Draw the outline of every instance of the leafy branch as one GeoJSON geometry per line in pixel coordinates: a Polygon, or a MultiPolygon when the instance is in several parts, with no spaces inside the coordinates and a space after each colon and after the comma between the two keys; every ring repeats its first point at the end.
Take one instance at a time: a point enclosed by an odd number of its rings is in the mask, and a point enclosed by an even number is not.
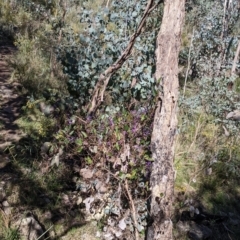
{"type": "Polygon", "coordinates": [[[163,0],[159,0],[156,4],[153,4],[155,0],[149,0],[142,18],[137,29],[133,35],[131,37],[128,45],[122,54],[114,64],[113,64],[102,73],[99,78],[94,88],[91,100],[87,107],[88,111],[88,115],[89,115],[94,112],[103,101],[104,94],[109,81],[113,74],[117,72],[117,70],[121,68],[121,67],[131,54],[136,38],[140,35],[144,25],[149,15],[163,0]]]}

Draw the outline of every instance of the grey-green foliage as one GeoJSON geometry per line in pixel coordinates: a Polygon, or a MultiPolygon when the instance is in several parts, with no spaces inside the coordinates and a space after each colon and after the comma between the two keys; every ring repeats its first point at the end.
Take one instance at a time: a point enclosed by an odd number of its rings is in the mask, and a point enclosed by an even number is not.
{"type": "MultiPolygon", "coordinates": [[[[239,15],[236,0],[232,1],[232,7],[228,8],[226,12],[226,18],[228,25],[223,32],[224,1],[217,1],[195,0],[187,7],[186,23],[191,26],[191,30],[195,28],[190,60],[191,70],[188,78],[186,96],[181,95],[179,101],[182,114],[182,118],[180,130],[183,134],[188,132],[192,126],[199,126],[196,122],[196,116],[203,114],[208,117],[205,126],[211,125],[216,127],[215,137],[213,135],[214,145],[209,141],[204,142],[206,139],[197,143],[202,150],[203,159],[207,165],[212,164],[209,160],[214,156],[217,160],[214,168],[215,174],[223,174],[229,176],[239,176],[239,152],[237,147],[240,126],[239,122],[231,119],[226,119],[227,114],[237,109],[240,109],[240,96],[238,92],[238,86],[237,77],[231,74],[231,70],[233,61],[237,47],[239,30],[236,28],[239,24],[239,15]],[[215,169],[216,165],[219,170],[215,169]],[[231,91],[232,84],[234,85],[231,91]]],[[[182,51],[180,59],[186,61],[188,56],[188,49],[186,48],[182,51]]],[[[191,37],[192,30],[188,33],[191,37]]]]}
{"type": "MultiPolygon", "coordinates": [[[[223,23],[224,9],[223,2],[217,1],[196,0],[194,5],[189,6],[189,7],[186,19],[187,23],[193,21],[195,30],[194,33],[193,44],[191,52],[191,64],[192,68],[191,77],[197,90],[193,96],[183,99],[181,96],[180,103],[185,108],[195,111],[201,106],[208,114],[215,116],[216,121],[229,122],[225,120],[226,114],[231,111],[240,107],[238,94],[233,91],[229,91],[229,84],[234,82],[236,77],[230,74],[232,64],[237,46],[238,39],[236,35],[235,28],[238,23],[239,13],[238,15],[237,1],[232,1],[232,6],[227,9],[225,18],[228,23],[228,25],[223,32],[223,23]]],[[[187,49],[181,53],[186,55],[187,49]]],[[[232,127],[237,125],[231,124],[232,127]]]]}
{"type": "Polygon", "coordinates": [[[237,6],[238,2],[237,0],[232,1],[232,5],[227,8],[225,14],[225,20],[226,24],[223,30],[224,14],[224,1],[214,1],[198,0],[196,5],[194,5],[188,12],[186,20],[194,23],[193,27],[195,28],[191,60],[193,77],[215,76],[222,76],[231,69],[232,63],[237,46],[238,38],[236,30],[236,26],[238,26],[239,18],[239,10],[237,6]]]}
{"type": "MultiPolygon", "coordinates": [[[[59,55],[65,68],[65,72],[69,75],[69,91],[83,103],[89,102],[89,89],[93,89],[100,74],[105,70],[119,58],[128,44],[131,37],[138,25],[145,9],[147,2],[146,0],[137,1],[122,0],[124,1],[113,1],[110,8],[102,8],[96,13],[83,7],[79,15],[79,19],[84,27],[84,32],[81,33],[77,41],[75,34],[69,29],[64,32],[69,44],[68,46],[60,46],[58,50],[59,55]]],[[[154,86],[154,80],[153,76],[154,66],[155,37],[158,30],[159,22],[159,11],[153,13],[154,17],[149,18],[144,30],[140,37],[138,37],[133,51],[130,57],[125,63],[119,72],[113,76],[109,84],[108,89],[114,99],[120,102],[127,100],[131,96],[145,99],[152,95],[154,86]],[[130,90],[131,81],[134,76],[138,80],[134,88],[130,90]]]]}

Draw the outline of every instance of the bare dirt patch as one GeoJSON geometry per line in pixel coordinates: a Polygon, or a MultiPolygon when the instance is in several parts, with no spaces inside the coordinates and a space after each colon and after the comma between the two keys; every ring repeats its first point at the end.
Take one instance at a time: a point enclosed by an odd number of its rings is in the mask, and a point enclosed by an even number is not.
{"type": "MultiPolygon", "coordinates": [[[[20,113],[23,101],[23,97],[19,95],[17,90],[19,85],[18,83],[12,81],[10,82],[12,70],[8,64],[7,60],[12,57],[16,50],[13,44],[7,38],[0,34],[0,154],[9,146],[13,143],[15,143],[19,141],[23,135],[23,134],[16,124],[14,122],[18,117],[20,113]]],[[[2,163],[0,162],[0,168],[2,163]]]]}

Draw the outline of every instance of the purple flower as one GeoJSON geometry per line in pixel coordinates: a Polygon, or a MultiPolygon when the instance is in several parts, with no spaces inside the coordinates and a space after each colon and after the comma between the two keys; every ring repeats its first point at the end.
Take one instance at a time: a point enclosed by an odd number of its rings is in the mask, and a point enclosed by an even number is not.
{"type": "Polygon", "coordinates": [[[109,122],[110,126],[113,126],[114,124],[113,119],[111,118],[109,118],[109,122]]]}
{"type": "Polygon", "coordinates": [[[86,119],[87,122],[91,122],[93,120],[93,116],[92,115],[88,115],[86,119]]]}
{"type": "Polygon", "coordinates": [[[148,162],[150,161],[146,162],[146,167],[149,168],[152,166],[152,162],[148,162]]]}
{"type": "Polygon", "coordinates": [[[74,142],[76,138],[74,137],[68,137],[69,142],[74,142]]]}
{"type": "Polygon", "coordinates": [[[147,137],[148,136],[152,133],[151,132],[148,128],[144,128],[143,131],[143,136],[147,137]]]}
{"type": "Polygon", "coordinates": [[[145,171],[146,169],[145,176],[147,178],[151,177],[150,176],[152,164],[152,162],[148,162],[147,160],[145,167],[146,165],[146,168],[145,171]]]}
{"type": "Polygon", "coordinates": [[[72,119],[68,119],[67,121],[69,125],[72,125],[74,122],[74,120],[72,119]]]}

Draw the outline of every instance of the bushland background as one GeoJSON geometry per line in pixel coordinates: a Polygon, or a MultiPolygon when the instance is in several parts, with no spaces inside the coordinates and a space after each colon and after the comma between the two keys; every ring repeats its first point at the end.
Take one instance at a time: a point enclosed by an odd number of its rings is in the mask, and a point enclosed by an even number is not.
{"type": "MultiPolygon", "coordinates": [[[[155,66],[155,42],[161,23],[163,7],[162,3],[152,12],[135,44],[131,55],[117,73],[111,78],[102,103],[94,115],[87,115],[87,109],[93,89],[100,74],[118,58],[127,45],[143,14],[147,1],[129,1],[97,0],[93,1],[59,0],[0,0],[0,32],[1,54],[4,58],[0,65],[2,73],[8,68],[8,74],[1,76],[0,130],[1,152],[0,239],[133,239],[134,231],[138,231],[143,240],[148,224],[149,192],[149,176],[152,164],[150,146],[153,117],[158,89],[154,78],[155,66]],[[8,90],[18,96],[14,99],[7,95],[8,90]],[[15,114],[8,106],[17,108],[15,114]],[[138,225],[133,222],[134,214],[138,225]]],[[[177,141],[174,163],[175,167],[174,235],[176,239],[240,239],[239,166],[240,155],[239,144],[239,118],[240,96],[239,59],[239,16],[240,6],[237,0],[189,0],[186,4],[186,15],[179,64],[180,99],[179,103],[177,141]]]]}

